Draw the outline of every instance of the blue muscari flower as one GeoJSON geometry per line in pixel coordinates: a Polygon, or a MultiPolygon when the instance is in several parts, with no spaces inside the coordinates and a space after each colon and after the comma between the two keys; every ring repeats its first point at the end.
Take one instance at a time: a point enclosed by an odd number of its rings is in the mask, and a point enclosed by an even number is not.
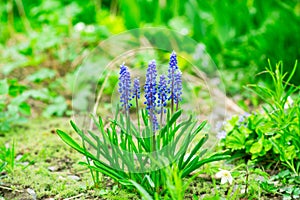
{"type": "Polygon", "coordinates": [[[178,67],[177,57],[175,51],[173,51],[170,57],[169,67],[168,72],[168,86],[169,84],[168,93],[169,95],[168,100],[171,100],[171,110],[173,113],[174,105],[175,103],[176,105],[176,110],[178,110],[178,102],[181,101],[182,88],[181,73],[178,67]]]}
{"type": "MultiPolygon", "coordinates": [[[[181,99],[182,92],[182,74],[180,70],[178,69],[177,73],[175,75],[174,90],[174,98],[175,104],[178,104],[180,100],[181,102],[182,98],[181,99]]],[[[177,108],[178,110],[178,105],[177,108]]]]}
{"type": "Polygon", "coordinates": [[[146,80],[144,88],[145,92],[145,94],[146,102],[145,100],[146,108],[150,117],[150,119],[153,125],[153,129],[154,131],[158,129],[158,124],[157,119],[155,114],[156,104],[156,96],[157,92],[156,83],[157,72],[156,68],[156,64],[155,60],[153,60],[149,62],[147,71],[146,76],[146,80]]]}
{"type": "Polygon", "coordinates": [[[139,99],[140,97],[140,85],[139,78],[135,78],[134,80],[133,87],[133,92],[132,99],[136,98],[139,99]]]}
{"type": "Polygon", "coordinates": [[[217,133],[217,138],[220,140],[226,138],[227,132],[224,130],[221,131],[217,133]]]}
{"type": "Polygon", "coordinates": [[[169,85],[168,92],[170,96],[169,96],[168,100],[173,99],[174,99],[174,88],[175,78],[175,74],[178,69],[177,61],[177,57],[175,51],[173,51],[170,57],[169,67],[168,72],[168,83],[169,85]]]}
{"type": "Polygon", "coordinates": [[[121,65],[120,66],[119,84],[119,89],[121,106],[123,107],[125,111],[128,111],[131,105],[129,102],[131,99],[131,83],[130,74],[128,70],[128,67],[123,64],[121,65]]]}
{"type": "MultiPolygon", "coordinates": [[[[169,71],[168,69],[169,75],[170,75],[175,73],[178,68],[178,67],[177,63],[178,64],[176,52],[174,51],[171,53],[169,65],[169,71]]],[[[169,76],[168,76],[169,78],[171,77],[169,76]]]]}
{"type": "Polygon", "coordinates": [[[151,61],[150,60],[148,67],[146,75],[146,80],[144,88],[146,101],[145,102],[147,111],[148,110],[155,109],[156,103],[156,93],[157,95],[156,81],[157,73],[155,60],[151,61]]]}
{"type": "Polygon", "coordinates": [[[159,113],[167,111],[163,108],[167,105],[167,84],[166,77],[165,75],[161,75],[160,78],[158,86],[158,105],[157,105],[159,109],[158,112],[159,113]]]}
{"type": "Polygon", "coordinates": [[[159,129],[159,125],[158,122],[157,117],[153,111],[152,118],[153,130],[154,132],[159,129]]]}

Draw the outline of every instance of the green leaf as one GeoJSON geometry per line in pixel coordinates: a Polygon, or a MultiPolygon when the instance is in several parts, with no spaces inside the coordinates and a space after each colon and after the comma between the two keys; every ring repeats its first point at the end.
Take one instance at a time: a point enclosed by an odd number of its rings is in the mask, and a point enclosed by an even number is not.
{"type": "Polygon", "coordinates": [[[95,161],[94,163],[97,168],[104,170],[109,173],[113,175],[113,176],[117,178],[114,178],[119,181],[120,180],[124,179],[128,179],[128,178],[127,174],[123,171],[117,170],[106,164],[100,161],[95,161]]]}
{"type": "Polygon", "coordinates": [[[44,101],[50,99],[48,98],[52,98],[51,97],[49,90],[47,88],[43,88],[39,90],[34,89],[36,90],[29,90],[24,92],[24,95],[32,97],[32,98],[44,101]]]}
{"type": "Polygon", "coordinates": [[[9,90],[9,86],[6,79],[2,79],[4,80],[0,80],[0,95],[7,95],[9,90]]]}
{"type": "Polygon", "coordinates": [[[258,154],[262,151],[263,147],[262,141],[260,140],[252,144],[251,148],[250,149],[250,153],[253,154],[258,154]]]}
{"type": "Polygon", "coordinates": [[[205,121],[201,122],[201,124],[193,131],[192,135],[195,135],[199,133],[204,127],[207,123],[207,121],[205,121]]]}
{"type": "Polygon", "coordinates": [[[132,184],[140,193],[143,199],[148,200],[153,200],[153,199],[149,193],[139,184],[133,180],[129,180],[132,184]]]}
{"type": "Polygon", "coordinates": [[[233,116],[226,124],[224,127],[224,129],[227,133],[232,131],[235,127],[238,122],[239,118],[238,116],[233,116]]]}
{"type": "Polygon", "coordinates": [[[20,104],[19,107],[19,111],[25,115],[30,115],[31,113],[31,109],[29,105],[30,104],[28,104],[25,102],[24,102],[20,104]]]}
{"type": "Polygon", "coordinates": [[[182,112],[183,111],[179,110],[173,114],[170,120],[168,120],[166,125],[162,128],[161,132],[164,133],[166,133],[169,128],[173,125],[180,116],[182,112]]]}
{"type": "Polygon", "coordinates": [[[104,164],[100,162],[95,162],[95,166],[90,165],[87,163],[83,162],[79,162],[80,165],[83,165],[91,169],[102,173],[103,174],[108,176],[117,181],[118,181],[123,178],[123,177],[118,174],[114,169],[112,169],[104,164]]]}
{"type": "Polygon", "coordinates": [[[236,130],[235,130],[229,135],[227,135],[225,142],[227,148],[231,148],[233,150],[237,150],[244,149],[245,147],[246,136],[242,133],[236,130]]]}
{"type": "MultiPolygon", "coordinates": [[[[190,154],[186,161],[184,163],[182,167],[183,168],[187,165],[192,158],[203,145],[208,139],[208,135],[206,134],[205,134],[198,143],[193,149],[190,154]]],[[[184,156],[185,155],[181,156],[184,157],[184,156]]]]}
{"type": "Polygon", "coordinates": [[[147,180],[150,186],[153,188],[155,187],[155,185],[153,181],[149,175],[145,175],[145,177],[147,180]]]}
{"type": "Polygon", "coordinates": [[[294,159],[296,156],[296,152],[295,147],[296,146],[293,145],[289,146],[285,148],[284,149],[284,155],[285,159],[290,160],[294,159]]]}
{"type": "MultiPolygon", "coordinates": [[[[72,127],[81,138],[84,142],[85,141],[90,145],[91,145],[92,148],[97,149],[97,146],[92,142],[90,138],[85,135],[82,130],[81,131],[71,119],[70,123],[72,127]]],[[[89,130],[89,132],[91,136],[91,132],[89,130]]]]}
{"type": "Polygon", "coordinates": [[[245,135],[247,138],[251,132],[252,134],[252,130],[251,130],[245,126],[241,126],[239,129],[241,133],[245,135]]]}
{"type": "Polygon", "coordinates": [[[50,104],[45,110],[44,109],[43,116],[48,117],[53,116],[51,115],[63,116],[63,115],[67,109],[67,104],[65,98],[61,96],[59,96],[54,99],[52,104],[50,104]]]}
{"type": "Polygon", "coordinates": [[[97,160],[97,158],[88,152],[83,148],[76,142],[66,133],[60,130],[56,130],[57,133],[62,140],[68,145],[72,148],[79,152],[80,153],[87,156],[92,159],[95,160],[97,160]]]}
{"type": "Polygon", "coordinates": [[[185,168],[182,173],[182,177],[184,177],[188,175],[192,172],[199,168],[203,165],[208,163],[216,161],[223,160],[227,159],[231,157],[232,156],[228,155],[228,151],[224,151],[222,152],[218,152],[213,154],[207,158],[201,160],[197,163],[193,165],[192,164],[189,168],[185,168]]]}
{"type": "Polygon", "coordinates": [[[2,172],[7,164],[7,162],[3,162],[0,166],[0,172],[2,172]]]}
{"type": "Polygon", "coordinates": [[[272,142],[271,144],[270,140],[266,140],[266,138],[263,143],[264,148],[266,152],[270,150],[271,150],[272,146],[272,142]]]}
{"type": "Polygon", "coordinates": [[[32,82],[38,82],[42,81],[46,79],[50,79],[54,77],[55,77],[56,73],[56,71],[50,69],[44,68],[41,69],[33,74],[28,76],[27,79],[28,80],[32,82]]]}
{"type": "Polygon", "coordinates": [[[22,85],[19,84],[18,81],[19,80],[13,79],[9,80],[8,79],[9,89],[9,95],[15,97],[16,97],[24,92],[27,88],[26,86],[22,85]]]}

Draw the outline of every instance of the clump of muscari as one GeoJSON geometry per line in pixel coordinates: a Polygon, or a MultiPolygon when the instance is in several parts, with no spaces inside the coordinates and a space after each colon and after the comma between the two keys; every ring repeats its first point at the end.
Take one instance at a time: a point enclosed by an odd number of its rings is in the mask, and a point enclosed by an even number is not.
{"type": "MultiPolygon", "coordinates": [[[[177,57],[175,52],[173,51],[170,57],[169,67],[167,76],[161,74],[157,85],[157,75],[156,62],[157,61],[153,60],[149,62],[146,74],[146,79],[144,87],[145,95],[145,102],[146,108],[150,121],[151,127],[154,132],[158,130],[159,126],[163,126],[163,114],[166,113],[166,107],[170,101],[171,112],[173,113],[175,106],[177,112],[179,108],[179,103],[182,99],[182,74],[178,67],[177,63],[177,57]],[[160,125],[158,122],[157,115],[155,114],[160,114],[160,125]]],[[[137,110],[139,109],[138,102],[139,97],[140,99],[140,85],[138,77],[134,81],[133,88],[131,85],[130,74],[127,67],[123,63],[120,67],[119,87],[120,99],[120,103],[124,113],[128,114],[128,111],[132,104],[130,101],[134,100],[136,104],[137,110]]]]}
{"type": "Polygon", "coordinates": [[[129,70],[123,63],[120,67],[119,85],[120,101],[120,106],[117,106],[116,117],[108,122],[103,121],[101,117],[93,117],[94,124],[97,128],[99,133],[95,133],[91,130],[80,130],[72,120],[71,124],[81,139],[81,145],[63,131],[57,130],[58,135],[62,138],[63,141],[86,157],[86,162],[81,164],[87,166],[90,170],[95,185],[99,184],[99,173],[106,175],[128,188],[136,188],[144,198],[148,199],[154,196],[157,199],[164,197],[171,197],[173,193],[172,189],[179,191],[183,191],[188,187],[185,185],[180,188],[174,188],[169,180],[182,179],[188,176],[203,165],[207,163],[228,158],[229,156],[223,152],[218,152],[205,156],[208,149],[202,149],[203,144],[208,140],[208,134],[199,135],[206,123],[206,120],[200,123],[195,119],[192,116],[185,120],[178,120],[182,113],[179,104],[182,99],[182,73],[179,71],[176,53],[173,51],[170,57],[169,67],[167,75],[162,75],[158,76],[155,60],[150,61],[147,69],[145,83],[142,92],[141,89],[139,78],[135,78],[132,82],[129,70]],[[133,113],[130,113],[131,106],[135,103],[138,125],[131,120],[133,113]],[[139,100],[143,91],[145,99],[145,110],[139,105],[139,100]],[[171,174],[167,171],[171,169],[175,169],[171,174]]]}

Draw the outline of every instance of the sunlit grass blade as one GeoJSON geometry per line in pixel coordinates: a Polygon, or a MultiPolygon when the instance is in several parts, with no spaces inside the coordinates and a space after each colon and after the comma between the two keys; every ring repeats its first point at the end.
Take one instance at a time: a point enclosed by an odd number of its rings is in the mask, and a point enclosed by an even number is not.
{"type": "Polygon", "coordinates": [[[102,164],[100,164],[96,162],[95,165],[95,166],[90,165],[87,163],[83,162],[79,162],[79,164],[87,167],[92,170],[99,172],[101,172],[101,173],[110,177],[117,181],[122,180],[124,178],[125,180],[125,177],[123,177],[113,169],[112,169],[108,167],[107,167],[101,163],[102,164]]]}
{"type": "Polygon", "coordinates": [[[196,163],[187,167],[184,169],[183,170],[182,177],[184,177],[188,175],[192,172],[204,165],[204,164],[216,161],[224,160],[229,158],[231,157],[228,153],[228,151],[226,151],[224,152],[216,153],[212,155],[207,158],[200,160],[196,163]]]}
{"type": "Polygon", "coordinates": [[[143,199],[148,200],[153,200],[153,199],[149,193],[139,184],[136,182],[132,180],[129,180],[129,182],[131,182],[134,187],[138,190],[141,195],[143,199]]]}
{"type": "Polygon", "coordinates": [[[80,153],[83,153],[81,154],[85,155],[94,160],[97,160],[97,158],[90,153],[88,152],[83,148],[76,142],[66,133],[60,130],[58,130],[56,131],[60,138],[68,145],[80,153]]]}
{"type": "MultiPolygon", "coordinates": [[[[185,168],[185,166],[189,163],[192,158],[203,145],[208,139],[208,135],[206,135],[208,134],[204,135],[194,148],[192,150],[189,156],[184,162],[183,161],[184,158],[183,155],[181,158],[179,163],[179,167],[180,169],[185,168]],[[181,163],[183,162],[183,164],[181,163]]],[[[200,128],[199,132],[201,130],[200,128]]]]}

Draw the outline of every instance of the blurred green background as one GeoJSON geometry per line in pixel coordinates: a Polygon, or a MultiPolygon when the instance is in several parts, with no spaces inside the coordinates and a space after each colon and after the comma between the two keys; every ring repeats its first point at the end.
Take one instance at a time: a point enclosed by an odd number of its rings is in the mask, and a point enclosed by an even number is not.
{"type": "MultiPolygon", "coordinates": [[[[0,23],[1,31],[0,38],[1,68],[2,76],[8,76],[17,69],[28,67],[58,69],[58,73],[62,76],[75,69],[80,61],[81,56],[93,49],[99,42],[115,34],[128,30],[141,27],[166,27],[177,31],[192,38],[201,44],[211,56],[213,60],[220,69],[226,85],[226,90],[229,95],[239,94],[243,90],[242,85],[262,80],[267,83],[263,76],[258,77],[254,76],[265,68],[268,58],[273,63],[283,60],[285,71],[291,71],[296,59],[300,59],[300,0],[294,0],[230,0],[226,1],[210,0],[190,0],[186,1],[174,0],[115,0],[111,1],[105,0],[82,1],[78,0],[1,0],[0,14],[1,19],[0,23]]],[[[300,82],[300,67],[292,81],[297,86],[300,82]]]]}

